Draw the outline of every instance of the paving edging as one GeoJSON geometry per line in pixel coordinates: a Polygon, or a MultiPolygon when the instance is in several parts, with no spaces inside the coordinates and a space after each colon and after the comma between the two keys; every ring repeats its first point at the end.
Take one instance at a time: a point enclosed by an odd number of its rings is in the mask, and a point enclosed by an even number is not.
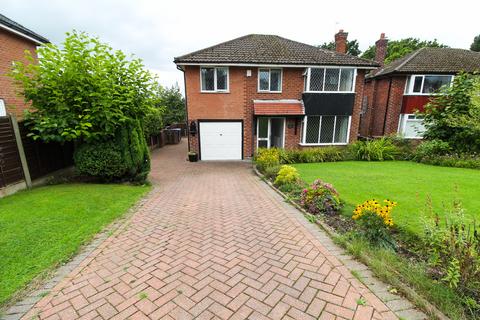
{"type": "Polygon", "coordinates": [[[40,300],[60,283],[66,277],[73,271],[78,268],[83,267],[90,261],[89,257],[96,250],[109,238],[115,236],[128,225],[130,220],[138,209],[142,207],[150,195],[156,190],[155,186],[143,196],[122,215],[103,228],[100,232],[93,236],[91,240],[81,246],[71,258],[63,264],[53,269],[45,278],[41,280],[41,284],[33,286],[30,284],[24,291],[24,297],[4,310],[0,310],[0,320],[15,320],[20,319],[28,313],[34,306],[40,300]]]}
{"type": "MultiPolygon", "coordinates": [[[[395,285],[406,297],[405,297],[385,291],[380,284],[390,286],[383,281],[376,278],[372,271],[370,271],[367,265],[371,260],[367,255],[361,254],[359,259],[366,262],[367,264],[358,261],[350,254],[346,255],[342,255],[336,256],[341,262],[351,270],[359,274],[358,280],[368,287],[376,296],[387,304],[397,316],[407,319],[418,319],[407,316],[420,316],[417,308],[422,310],[439,320],[451,320],[446,316],[437,308],[421,296],[412,288],[402,283],[395,285]],[[420,305],[414,306],[410,301],[420,301],[420,305]],[[413,308],[402,309],[409,304],[415,307],[413,308]]],[[[283,198],[287,202],[301,212],[305,217],[312,216],[298,204],[281,191],[269,180],[253,165],[253,170],[266,184],[283,198]]],[[[332,240],[340,235],[322,220],[321,216],[316,216],[315,224],[323,230],[332,240]]]]}

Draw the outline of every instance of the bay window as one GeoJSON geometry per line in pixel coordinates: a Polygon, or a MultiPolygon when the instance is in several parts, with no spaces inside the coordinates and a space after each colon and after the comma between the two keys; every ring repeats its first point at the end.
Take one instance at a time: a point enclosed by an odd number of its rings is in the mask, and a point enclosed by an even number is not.
{"type": "Polygon", "coordinates": [[[323,68],[311,67],[313,68],[308,68],[305,74],[305,92],[353,92],[354,88],[355,68],[323,68]]]}
{"type": "Polygon", "coordinates": [[[312,116],[306,116],[304,122],[302,144],[309,145],[318,145],[341,144],[347,144],[349,139],[350,121],[351,116],[329,115],[316,115],[312,116]]]}
{"type": "Polygon", "coordinates": [[[398,130],[399,134],[400,134],[406,138],[411,139],[421,139],[425,130],[425,126],[423,124],[423,116],[414,114],[400,114],[399,124],[399,128],[398,130]]]}
{"type": "Polygon", "coordinates": [[[200,67],[201,89],[202,92],[224,92],[228,91],[228,67],[200,67]]]}
{"type": "Polygon", "coordinates": [[[419,95],[425,94],[427,95],[436,93],[442,86],[451,84],[453,79],[453,75],[413,75],[408,78],[407,83],[405,90],[405,94],[421,94],[419,95]]]}
{"type": "Polygon", "coordinates": [[[258,92],[282,92],[282,69],[268,69],[261,68],[258,72],[258,92]]]}

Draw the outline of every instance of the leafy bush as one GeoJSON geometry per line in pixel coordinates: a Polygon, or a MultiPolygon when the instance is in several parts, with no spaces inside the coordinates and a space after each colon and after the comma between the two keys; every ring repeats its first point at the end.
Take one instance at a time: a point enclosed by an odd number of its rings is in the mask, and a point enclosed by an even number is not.
{"type": "Polygon", "coordinates": [[[433,96],[425,108],[424,121],[425,128],[424,137],[431,140],[437,139],[448,142],[454,151],[464,153],[480,152],[480,75],[474,74],[461,73],[454,77],[452,86],[444,86],[441,90],[441,94],[433,96]]]}
{"type": "Polygon", "coordinates": [[[274,184],[278,186],[286,184],[294,183],[300,179],[300,176],[296,168],[287,165],[283,165],[278,172],[278,173],[274,182],[274,184]]]}
{"type": "Polygon", "coordinates": [[[309,186],[304,189],[301,194],[300,203],[306,210],[313,214],[317,214],[321,213],[324,214],[331,215],[335,214],[341,209],[342,205],[340,201],[338,193],[331,184],[326,183],[318,179],[309,186]]]}
{"type": "Polygon", "coordinates": [[[139,122],[135,121],[130,125],[126,125],[117,131],[115,139],[99,142],[86,143],[82,144],[75,150],[74,159],[76,169],[80,174],[98,178],[104,181],[122,180],[142,183],[145,181],[150,170],[150,161],[148,148],[139,122]]]}
{"type": "Polygon", "coordinates": [[[431,157],[442,156],[447,154],[451,152],[451,148],[448,142],[446,142],[439,140],[427,140],[418,145],[413,154],[413,159],[419,161],[426,157],[431,157]]]}
{"type": "Polygon", "coordinates": [[[345,154],[344,153],[345,148],[333,147],[322,147],[317,148],[295,149],[288,149],[283,151],[280,155],[282,163],[290,164],[299,163],[326,162],[331,162],[340,161],[344,160],[345,154]]]}
{"type": "Polygon", "coordinates": [[[257,152],[257,153],[254,160],[258,169],[262,172],[265,172],[266,168],[274,166],[278,166],[280,163],[280,150],[275,148],[265,149],[267,148],[260,148],[257,152]]]}
{"type": "Polygon", "coordinates": [[[368,200],[354,208],[352,219],[356,220],[359,227],[359,234],[374,245],[386,248],[390,248],[395,247],[394,241],[390,233],[390,227],[393,226],[393,220],[391,216],[391,213],[396,204],[395,202],[388,200],[384,200],[384,205],[380,204],[378,201],[373,199],[374,200],[368,200]]]}
{"type": "Polygon", "coordinates": [[[358,141],[350,145],[349,149],[352,154],[353,158],[357,160],[376,161],[394,160],[399,154],[399,150],[388,137],[383,137],[378,139],[362,141],[358,141]]]}
{"type": "Polygon", "coordinates": [[[148,138],[154,135],[158,135],[164,127],[163,122],[163,107],[162,109],[158,108],[149,108],[149,110],[147,114],[143,117],[143,129],[145,137],[146,138],[148,138]]]}
{"type": "Polygon", "coordinates": [[[474,169],[480,169],[480,155],[476,154],[450,154],[442,156],[430,156],[422,158],[419,162],[427,164],[434,165],[449,167],[467,168],[474,169]]]}
{"type": "Polygon", "coordinates": [[[75,150],[74,160],[76,169],[80,174],[97,177],[104,181],[110,181],[123,176],[126,171],[126,166],[123,160],[121,149],[114,141],[108,141],[106,142],[102,142],[91,144],[83,144],[75,150]]]}
{"type": "Polygon", "coordinates": [[[277,176],[278,173],[281,167],[280,165],[275,165],[277,166],[272,166],[265,168],[264,173],[265,177],[270,180],[274,181],[277,176]]]}
{"type": "Polygon", "coordinates": [[[60,46],[49,43],[38,47],[38,60],[28,53],[25,60],[15,62],[11,74],[26,100],[31,103],[32,109],[26,112],[25,121],[30,130],[29,136],[46,141],[75,141],[81,143],[91,143],[114,139],[118,129],[127,122],[143,117],[150,106],[154,105],[157,83],[151,73],[147,70],[139,59],[130,59],[121,50],[115,50],[99,40],[84,33],[74,31],[67,34],[64,43],[60,46]]]}
{"type": "Polygon", "coordinates": [[[396,159],[401,160],[411,160],[412,156],[417,145],[417,141],[411,139],[407,139],[401,136],[397,135],[390,135],[392,136],[387,136],[386,139],[390,140],[397,148],[398,153],[395,157],[396,159]]]}
{"type": "Polygon", "coordinates": [[[466,304],[475,316],[480,316],[480,270],[480,233],[475,223],[472,223],[466,219],[463,208],[459,202],[454,202],[452,212],[448,215],[453,218],[449,221],[442,223],[436,214],[433,220],[425,222],[425,233],[423,247],[428,257],[430,266],[437,268],[440,272],[439,278],[451,287],[456,289],[465,299],[466,304]]]}

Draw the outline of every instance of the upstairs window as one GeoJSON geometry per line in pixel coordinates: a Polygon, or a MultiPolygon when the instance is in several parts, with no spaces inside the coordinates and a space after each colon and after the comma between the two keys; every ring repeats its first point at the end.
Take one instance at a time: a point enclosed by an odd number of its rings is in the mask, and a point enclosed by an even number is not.
{"type": "Polygon", "coordinates": [[[261,68],[263,69],[259,69],[258,78],[258,92],[282,92],[282,69],[265,69],[261,68]]]}
{"type": "Polygon", "coordinates": [[[224,92],[228,91],[228,67],[200,67],[201,83],[201,92],[224,92]]]}
{"type": "Polygon", "coordinates": [[[454,76],[448,75],[413,75],[408,78],[407,85],[405,90],[406,94],[423,94],[427,95],[437,93],[442,86],[451,84],[454,76]]]}
{"type": "Polygon", "coordinates": [[[354,82],[355,68],[308,68],[306,73],[305,88],[307,92],[353,92],[354,88],[354,82]]]}

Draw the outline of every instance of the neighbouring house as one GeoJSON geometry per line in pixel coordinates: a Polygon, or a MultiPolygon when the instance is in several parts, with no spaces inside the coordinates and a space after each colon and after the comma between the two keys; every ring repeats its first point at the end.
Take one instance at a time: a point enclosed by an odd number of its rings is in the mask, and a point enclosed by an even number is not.
{"type": "Polygon", "coordinates": [[[35,57],[35,51],[37,46],[49,42],[49,40],[45,38],[16,22],[0,14],[0,103],[0,116],[4,116],[7,114],[12,114],[17,116],[17,118],[21,118],[24,110],[28,107],[23,98],[18,96],[17,91],[11,78],[6,75],[11,69],[13,61],[24,61],[25,50],[29,50],[35,57]]]}
{"type": "Polygon", "coordinates": [[[446,48],[421,48],[383,67],[388,41],[383,33],[376,43],[376,55],[375,60],[383,66],[366,76],[365,94],[360,123],[360,136],[367,137],[375,137],[394,134],[398,134],[408,139],[421,139],[424,128],[421,115],[416,115],[416,111],[423,112],[431,96],[435,95],[442,86],[451,84],[455,75],[461,71],[472,72],[480,70],[480,53],[462,49],[446,48]]]}
{"type": "Polygon", "coordinates": [[[223,160],[251,158],[258,147],[300,148],[313,146],[344,145],[356,140],[363,94],[365,73],[380,66],[375,62],[346,54],[347,33],[341,30],[335,35],[336,51],[327,50],[274,35],[251,34],[212,46],[174,59],[177,67],[184,72],[187,113],[189,128],[189,150],[198,153],[202,160],[223,160]]]}

